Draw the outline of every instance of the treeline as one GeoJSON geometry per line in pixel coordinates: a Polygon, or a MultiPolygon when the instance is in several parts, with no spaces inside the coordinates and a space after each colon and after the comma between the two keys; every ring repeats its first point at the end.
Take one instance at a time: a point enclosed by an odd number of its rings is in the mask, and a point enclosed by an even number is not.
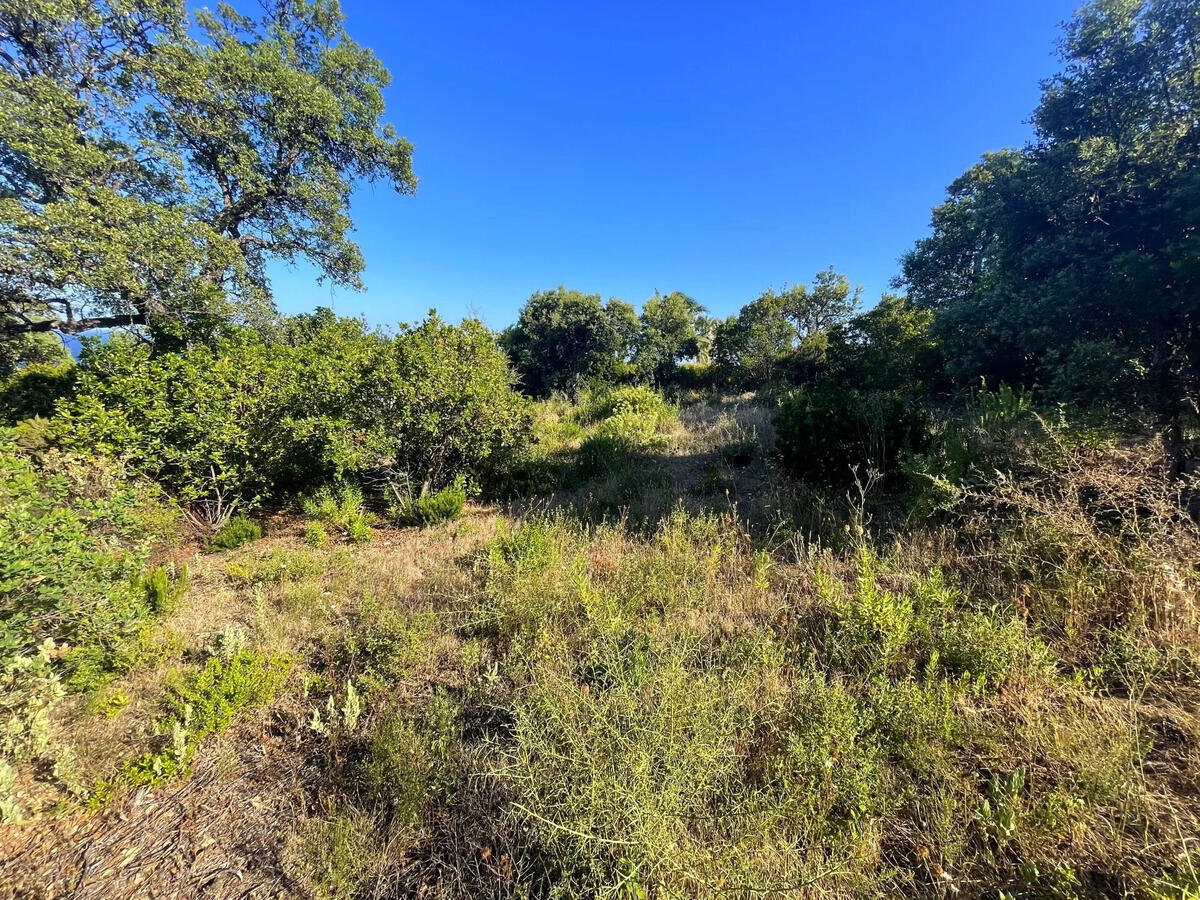
{"type": "Polygon", "coordinates": [[[1025,148],[989,154],[951,184],[946,202],[933,211],[932,232],[903,257],[895,293],[859,314],[860,293],[832,269],[819,273],[812,284],[767,291],[726,320],[711,319],[689,298],[674,294],[648,301],[636,328],[625,305],[560,291],[534,296],[508,338],[527,387],[543,391],[582,379],[639,378],[666,386],[695,384],[777,390],[800,385],[940,397],[984,383],[1030,389],[1046,404],[1063,403],[1161,431],[1177,471],[1190,465],[1200,400],[1200,16],[1197,5],[1184,0],[1098,1],[1085,5],[1065,29],[1062,73],[1046,81],[1032,118],[1036,136],[1025,148]],[[544,374],[552,365],[561,375],[553,382],[544,374]],[[690,357],[697,365],[671,366],[690,357]]]}
{"type": "Polygon", "coordinates": [[[639,315],[633,306],[615,297],[604,303],[600,295],[559,288],[534,294],[521,310],[518,321],[499,336],[518,374],[521,390],[534,397],[611,384],[642,383],[669,390],[711,388],[776,392],[825,377],[854,388],[926,392],[953,388],[933,325],[933,311],[913,306],[903,295],[886,294],[874,308],[861,312],[861,290],[831,267],[816,274],[812,284],[785,285],[779,292],[771,288],[726,319],[714,318],[696,300],[680,292],[650,297],[639,315]]]}
{"type": "Polygon", "coordinates": [[[361,320],[339,318],[323,310],[285,319],[273,330],[226,325],[208,341],[169,351],[127,336],[88,342],[78,366],[28,366],[7,382],[2,402],[8,410],[52,412],[51,418],[26,421],[26,439],[123,460],[161,485],[211,524],[219,525],[237,508],[276,505],[335,481],[371,482],[407,499],[440,490],[464,477],[478,480],[503,464],[529,440],[529,404],[513,389],[514,376],[492,333],[475,321],[450,326],[435,315],[392,336],[367,329],[361,320]]]}

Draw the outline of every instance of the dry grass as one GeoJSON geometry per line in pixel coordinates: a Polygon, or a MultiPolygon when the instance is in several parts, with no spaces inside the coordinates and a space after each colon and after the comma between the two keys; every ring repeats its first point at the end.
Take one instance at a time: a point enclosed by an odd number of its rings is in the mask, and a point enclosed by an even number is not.
{"type": "Polygon", "coordinates": [[[1091,446],[1055,433],[1010,458],[1011,477],[970,483],[939,521],[905,524],[892,498],[826,493],[784,480],[770,464],[768,411],[747,397],[684,405],[663,446],[553,499],[502,509],[473,506],[462,520],[428,529],[377,529],[371,543],[308,547],[302,520],[271,521],[267,538],[230,553],[195,555],[191,590],[157,628],[179,651],[110,685],[130,701],[109,718],[97,697],[72,701],[58,726],[91,777],[106,777],[147,746],[170,672],[191,667],[239,631],[250,645],[294,660],[290,680],[269,709],[245,712],[231,730],[202,744],[188,779],[136,790],[120,787],[97,813],[72,812],[0,831],[6,890],[14,896],[586,897],[833,896],[1191,897],[1200,816],[1200,682],[1197,678],[1198,529],[1183,515],[1155,445],[1091,446]]]}

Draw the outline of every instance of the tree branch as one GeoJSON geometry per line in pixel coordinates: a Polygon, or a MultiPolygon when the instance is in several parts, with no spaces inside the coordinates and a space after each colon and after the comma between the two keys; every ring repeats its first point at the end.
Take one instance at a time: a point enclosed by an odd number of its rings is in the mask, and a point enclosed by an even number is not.
{"type": "Polygon", "coordinates": [[[56,318],[37,321],[9,321],[0,326],[0,336],[9,337],[24,334],[45,333],[56,331],[67,334],[75,334],[96,329],[145,325],[147,321],[145,315],[140,312],[131,314],[87,317],[76,319],[60,319],[56,318]]]}

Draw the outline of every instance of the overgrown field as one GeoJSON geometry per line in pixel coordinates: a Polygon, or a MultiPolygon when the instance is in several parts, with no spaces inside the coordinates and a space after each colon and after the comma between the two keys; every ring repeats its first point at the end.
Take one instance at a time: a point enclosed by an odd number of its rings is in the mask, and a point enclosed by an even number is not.
{"type": "Polygon", "coordinates": [[[203,543],[138,481],[75,466],[17,432],[4,470],[4,547],[30,549],[3,560],[4,641],[17,655],[4,674],[3,815],[4,890],[11,896],[290,895],[322,897],[652,897],[763,896],[1196,897],[1200,891],[1200,657],[1197,631],[1200,537],[1157,443],[1113,438],[1037,417],[1018,396],[986,394],[968,414],[932,427],[936,438],[897,475],[863,470],[845,486],[813,487],[776,467],[772,415],[750,396],[664,400],[646,389],[621,389],[537,406],[534,449],[511,477],[510,500],[464,504],[460,496],[387,511],[348,488],[322,490],[263,522],[237,519],[203,543]]]}

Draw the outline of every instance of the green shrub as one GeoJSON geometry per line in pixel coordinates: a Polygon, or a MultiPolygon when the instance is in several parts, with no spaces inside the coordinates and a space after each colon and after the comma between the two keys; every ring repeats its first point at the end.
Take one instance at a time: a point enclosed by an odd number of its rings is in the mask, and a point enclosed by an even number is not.
{"type": "Polygon", "coordinates": [[[14,372],[6,378],[0,379],[0,425],[11,425],[28,418],[37,417],[48,418],[53,414],[57,401],[72,392],[78,368],[71,360],[60,364],[32,363],[14,372]]]}
{"type": "Polygon", "coordinates": [[[561,286],[553,290],[537,292],[530,297],[520,311],[518,320],[501,335],[501,343],[520,373],[522,388],[533,396],[546,396],[556,391],[574,392],[590,380],[610,381],[622,365],[619,361],[628,351],[631,337],[638,330],[638,319],[632,307],[614,299],[604,306],[599,295],[588,295],[561,286]]]}
{"type": "Polygon", "coordinates": [[[415,825],[431,801],[445,798],[458,782],[459,773],[452,753],[458,741],[459,709],[447,695],[439,692],[433,696],[426,708],[418,713],[399,709],[391,711],[380,720],[371,737],[361,771],[364,792],[376,803],[384,805],[404,825],[415,825]]]}
{"type": "Polygon", "coordinates": [[[941,344],[934,332],[934,311],[918,307],[902,295],[885,294],[876,306],[830,331],[825,378],[862,390],[900,391],[921,397],[946,388],[948,384],[941,344]]]}
{"type": "Polygon", "coordinates": [[[856,476],[865,480],[868,471],[874,470],[886,475],[897,474],[904,454],[921,450],[927,442],[928,419],[921,408],[901,395],[841,389],[830,384],[796,390],[784,397],[776,415],[776,451],[781,464],[794,475],[842,485],[856,476]]]}
{"type": "Polygon", "coordinates": [[[582,443],[576,457],[576,474],[583,480],[613,473],[626,466],[637,451],[637,446],[619,437],[608,435],[591,435],[582,443]]]}
{"type": "Polygon", "coordinates": [[[287,856],[289,874],[308,889],[319,900],[345,900],[357,896],[382,859],[383,850],[379,845],[374,822],[369,816],[351,806],[333,812],[329,817],[305,821],[289,849],[287,856]]]}
{"type": "Polygon", "coordinates": [[[666,447],[665,429],[678,422],[678,411],[652,389],[642,386],[609,389],[596,393],[585,399],[577,414],[578,419],[591,427],[576,456],[576,475],[583,480],[613,473],[626,466],[633,457],[666,447]]]}
{"type": "Polygon", "coordinates": [[[582,400],[577,417],[582,424],[592,424],[615,417],[624,416],[645,420],[654,428],[664,427],[677,420],[677,411],[657,392],[649,387],[639,385],[605,389],[591,392],[582,400]]]}
{"type": "Polygon", "coordinates": [[[49,638],[30,656],[17,656],[5,661],[0,673],[0,750],[0,759],[19,760],[39,757],[46,753],[51,743],[50,713],[65,694],[52,663],[55,643],[49,638]]]}
{"type": "Polygon", "coordinates": [[[672,379],[673,386],[680,391],[694,391],[711,392],[715,390],[721,379],[722,373],[719,367],[710,363],[683,363],[677,366],[672,379]]]}
{"type": "MultiPolygon", "coordinates": [[[[949,416],[932,433],[925,447],[906,452],[901,464],[909,483],[904,499],[913,515],[924,517],[949,507],[961,488],[975,481],[990,478],[997,470],[1006,470],[1012,466],[1018,446],[1031,443],[1031,430],[1040,430],[1040,424],[1033,414],[1031,397],[1024,389],[1014,390],[1005,384],[995,391],[989,391],[985,384],[968,396],[965,409],[949,416]]],[[[1042,440],[1039,433],[1032,443],[1042,440]]]]}
{"type": "Polygon", "coordinates": [[[229,519],[209,538],[208,545],[211,549],[226,550],[237,549],[245,544],[262,538],[264,533],[261,525],[246,517],[238,515],[229,519]]]}
{"type": "Polygon", "coordinates": [[[329,543],[329,538],[324,525],[320,522],[315,521],[309,523],[305,526],[303,535],[305,543],[310,547],[317,548],[327,547],[329,543]]]}
{"type": "Polygon", "coordinates": [[[161,565],[152,568],[139,577],[139,583],[145,594],[148,605],[155,613],[160,614],[170,611],[189,586],[189,569],[185,564],[177,570],[171,565],[161,565]]]}
{"type": "Polygon", "coordinates": [[[806,673],[794,686],[776,714],[762,717],[755,751],[748,761],[748,782],[766,786],[774,795],[781,820],[809,822],[809,835],[828,841],[886,808],[882,779],[883,760],[862,703],[847,688],[816,673],[806,673]]]}
{"type": "MultiPolygon", "coordinates": [[[[31,654],[47,637],[73,648],[65,661],[68,676],[83,659],[96,676],[115,670],[122,649],[136,639],[144,622],[166,610],[186,584],[186,574],[160,569],[146,571],[146,562],[155,541],[170,540],[178,525],[174,512],[160,504],[147,484],[124,477],[118,468],[104,460],[51,450],[27,454],[13,443],[14,431],[0,429],[0,660],[15,654],[31,654]]],[[[73,688],[88,686],[92,679],[70,680],[73,688]]]]}
{"type": "Polygon", "coordinates": [[[373,517],[367,509],[361,488],[352,483],[340,482],[321,486],[316,492],[302,500],[301,506],[305,514],[318,520],[320,524],[333,526],[341,530],[351,543],[365,543],[370,541],[372,534],[370,526],[373,517]]]}
{"type": "Polygon", "coordinates": [[[195,743],[210,734],[222,732],[240,710],[263,705],[270,701],[287,673],[289,662],[285,657],[263,655],[252,650],[240,649],[225,658],[220,655],[210,657],[199,671],[176,677],[170,683],[164,706],[172,719],[186,724],[195,743]]]}
{"type": "Polygon", "coordinates": [[[719,497],[728,494],[734,487],[733,481],[720,465],[709,463],[699,475],[693,487],[693,492],[701,496],[719,497]]]}
{"type": "Polygon", "coordinates": [[[153,784],[185,774],[196,748],[207,736],[224,731],[239,712],[268,704],[287,674],[291,662],[283,656],[268,656],[246,649],[238,649],[227,654],[210,657],[201,669],[171,678],[164,704],[167,715],[157,725],[158,732],[169,739],[164,749],[148,753],[125,764],[121,775],[132,785],[153,784]]]}
{"type": "Polygon", "coordinates": [[[404,612],[366,592],[361,600],[358,613],[344,630],[342,643],[336,658],[339,669],[358,673],[359,684],[369,696],[381,692],[386,696],[394,689],[394,685],[426,658],[433,648],[431,640],[437,621],[431,611],[404,612]]]}
{"type": "Polygon", "coordinates": [[[345,528],[347,540],[353,543],[358,544],[369,543],[373,536],[373,532],[369,524],[368,518],[364,515],[358,515],[347,521],[345,528]]]}
{"type": "Polygon", "coordinates": [[[842,665],[877,675],[921,671],[928,678],[951,676],[977,691],[995,691],[1017,673],[1035,675],[1045,670],[1049,653],[1019,618],[993,610],[987,614],[968,608],[958,593],[946,586],[941,572],[936,569],[904,591],[888,591],[881,584],[879,559],[868,549],[860,548],[854,587],[848,591],[822,574],[817,580],[823,597],[836,616],[839,624],[833,635],[834,659],[842,665]]]}
{"type": "Polygon", "coordinates": [[[215,521],[231,499],[249,504],[301,492],[334,479],[351,480],[362,473],[388,467],[432,488],[442,488],[460,474],[479,474],[499,469],[529,441],[529,404],[512,389],[513,374],[490,332],[474,320],[452,327],[434,316],[390,339],[367,331],[362,323],[318,313],[309,327],[289,329],[288,340],[269,340],[250,328],[231,328],[213,344],[154,354],[139,344],[119,340],[89,347],[80,363],[77,391],[59,405],[56,433],[68,445],[122,457],[215,521]]]}
{"type": "Polygon", "coordinates": [[[52,764],[55,754],[51,715],[66,694],[52,663],[55,646],[53,640],[48,639],[30,656],[18,655],[0,661],[0,824],[18,821],[24,816],[24,798],[18,795],[14,767],[21,762],[32,761],[47,767],[52,764]]]}
{"type": "Polygon", "coordinates": [[[759,451],[759,441],[753,437],[747,437],[725,442],[718,448],[718,452],[723,460],[728,464],[737,467],[743,467],[751,463],[759,451]]]}
{"type": "Polygon", "coordinates": [[[395,502],[390,509],[390,516],[397,524],[423,527],[456,519],[461,515],[466,501],[466,490],[461,478],[452,485],[435,492],[409,500],[395,502]]]}

